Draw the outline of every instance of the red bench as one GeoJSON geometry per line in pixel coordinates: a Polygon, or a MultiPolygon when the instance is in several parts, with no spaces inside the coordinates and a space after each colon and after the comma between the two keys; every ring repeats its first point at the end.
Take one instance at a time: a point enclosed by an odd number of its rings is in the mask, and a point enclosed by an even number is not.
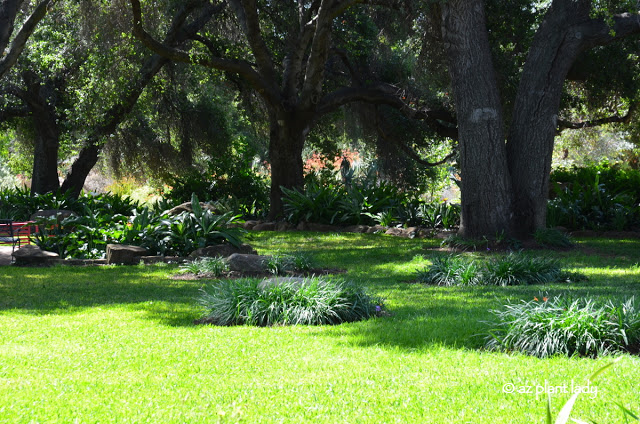
{"type": "Polygon", "coordinates": [[[12,251],[14,251],[17,245],[18,249],[22,245],[31,243],[30,235],[35,231],[34,223],[30,221],[24,222],[16,222],[12,220],[4,219],[0,219],[0,245],[9,245],[13,247],[12,251]]]}

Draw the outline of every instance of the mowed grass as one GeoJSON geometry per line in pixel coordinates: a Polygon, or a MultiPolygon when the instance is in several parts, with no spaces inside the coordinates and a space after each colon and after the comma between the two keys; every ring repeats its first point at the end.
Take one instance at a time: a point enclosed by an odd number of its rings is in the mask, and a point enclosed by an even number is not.
{"type": "MultiPolygon", "coordinates": [[[[550,397],[555,414],[570,396],[571,385],[585,386],[584,378],[613,359],[555,358],[542,360],[517,354],[487,352],[482,349],[490,311],[510,299],[531,299],[541,293],[604,298],[624,297],[640,293],[640,240],[579,239],[575,251],[541,251],[535,253],[560,258],[569,269],[589,275],[589,281],[565,285],[502,287],[430,287],[411,283],[416,270],[428,265],[434,256],[447,254],[433,249],[440,243],[435,240],[409,240],[377,235],[294,233],[251,233],[247,239],[261,254],[301,252],[311,254],[319,266],[346,269],[345,278],[365,284],[373,294],[384,298],[392,316],[338,326],[266,328],[195,326],[192,321],[202,316],[196,299],[204,282],[171,280],[176,267],[142,266],[81,268],[63,267],[27,269],[0,267],[0,422],[13,423],[157,423],[270,422],[381,423],[543,423],[546,395],[535,395],[546,386],[559,387],[550,397]],[[511,386],[530,393],[505,393],[511,386]]],[[[614,401],[640,412],[640,358],[626,355],[590,386],[593,393],[581,395],[574,409],[574,417],[606,423],[624,422],[614,401]]]]}

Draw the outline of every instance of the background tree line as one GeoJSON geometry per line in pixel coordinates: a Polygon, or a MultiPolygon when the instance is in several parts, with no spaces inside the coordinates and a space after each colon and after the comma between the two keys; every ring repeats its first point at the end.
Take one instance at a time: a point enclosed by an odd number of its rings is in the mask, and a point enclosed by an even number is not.
{"type": "Polygon", "coordinates": [[[0,1],[0,46],[5,52],[0,63],[0,122],[32,157],[32,193],[44,193],[60,189],[78,196],[86,178],[101,156],[110,156],[114,165],[167,176],[202,168],[204,162],[223,161],[243,151],[267,160],[271,170],[270,217],[282,215],[282,190],[303,187],[303,149],[311,143],[328,150],[340,129],[364,140],[392,163],[407,162],[423,167],[449,160],[460,168],[461,182],[462,236],[478,237],[503,232],[523,237],[545,226],[551,162],[555,136],[564,130],[616,123],[637,128],[639,14],[636,1],[483,1],[305,0],[278,2],[251,0],[205,1],[0,1]],[[432,155],[442,143],[455,147],[452,154],[432,155]],[[67,173],[61,185],[58,179],[60,169],[67,173]]]}

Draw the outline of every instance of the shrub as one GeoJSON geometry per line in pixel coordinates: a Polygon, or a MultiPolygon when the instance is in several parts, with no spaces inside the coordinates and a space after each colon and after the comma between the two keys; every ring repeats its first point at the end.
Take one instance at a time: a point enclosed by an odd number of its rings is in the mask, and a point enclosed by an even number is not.
{"type": "Polygon", "coordinates": [[[381,302],[367,294],[360,286],[341,280],[320,279],[315,277],[304,279],[285,278],[272,280],[245,279],[223,280],[212,283],[209,287],[202,290],[200,303],[206,310],[205,315],[201,322],[219,325],[250,325],[261,326],[284,325],[313,325],[336,324],[361,320],[375,316],[381,302]]]}
{"type": "Polygon", "coordinates": [[[542,358],[558,355],[593,357],[621,352],[639,353],[640,349],[640,311],[633,298],[617,304],[611,300],[601,305],[590,299],[571,300],[567,298],[556,297],[551,299],[545,298],[506,304],[503,309],[491,311],[497,319],[490,323],[491,328],[487,337],[486,348],[498,350],[516,351],[542,358]]]}
{"type": "Polygon", "coordinates": [[[317,223],[332,224],[339,222],[341,211],[339,207],[339,201],[344,194],[342,190],[338,187],[333,185],[321,186],[315,183],[309,183],[304,191],[296,190],[291,190],[284,187],[280,187],[283,193],[283,205],[287,221],[294,223],[304,221],[317,223]]]}
{"type": "Polygon", "coordinates": [[[245,217],[259,217],[265,215],[269,205],[269,186],[268,179],[254,170],[251,163],[253,156],[243,158],[231,157],[210,162],[207,170],[203,172],[194,172],[174,179],[170,184],[174,188],[166,195],[168,200],[178,203],[189,201],[193,193],[203,201],[213,201],[223,203],[227,208],[232,207],[233,214],[239,214],[245,217]]]}
{"type": "Polygon", "coordinates": [[[562,169],[554,170],[551,175],[552,198],[548,205],[548,216],[547,221],[550,226],[563,226],[569,229],[606,229],[623,230],[633,228],[640,220],[640,209],[637,205],[640,201],[640,172],[636,170],[626,169],[604,163],[580,168],[562,169]]]}
{"type": "Polygon", "coordinates": [[[228,269],[228,265],[225,258],[217,257],[205,257],[193,261],[180,266],[180,269],[182,273],[204,274],[210,275],[214,277],[218,277],[222,275],[222,273],[228,269]]]}
{"type": "Polygon", "coordinates": [[[496,285],[503,286],[537,284],[572,280],[573,274],[564,272],[556,261],[549,259],[532,257],[518,253],[511,253],[503,257],[490,259],[482,262],[476,259],[455,255],[435,258],[431,266],[417,272],[417,280],[421,283],[446,286],[457,285],[496,285]]]}
{"type": "Polygon", "coordinates": [[[83,204],[83,212],[81,216],[68,218],[59,223],[55,219],[38,221],[40,232],[34,239],[37,245],[45,250],[56,252],[62,257],[83,258],[103,258],[108,243],[123,243],[142,246],[157,254],[172,254],[184,256],[201,247],[227,242],[236,246],[240,244],[239,237],[243,230],[236,227],[238,216],[229,213],[216,215],[200,206],[197,196],[192,196],[193,212],[184,212],[175,216],[160,215],[148,208],[136,209],[137,205],[127,199],[117,201],[113,195],[101,195],[95,200],[85,200],[83,204]],[[115,212],[125,212],[129,217],[115,212]]]}

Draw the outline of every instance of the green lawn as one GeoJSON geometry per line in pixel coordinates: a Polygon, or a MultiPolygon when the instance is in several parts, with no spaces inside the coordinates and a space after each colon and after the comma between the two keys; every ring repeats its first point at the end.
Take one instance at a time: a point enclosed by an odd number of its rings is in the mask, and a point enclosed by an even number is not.
{"type": "MultiPolygon", "coordinates": [[[[560,258],[571,269],[589,275],[589,281],[569,285],[459,288],[429,287],[407,283],[436,254],[436,240],[408,240],[378,235],[294,233],[253,233],[246,240],[263,253],[308,251],[320,266],[347,269],[346,278],[364,283],[373,294],[384,297],[393,316],[340,326],[259,328],[196,326],[191,323],[202,314],[195,299],[203,282],[170,280],[175,268],[156,266],[27,269],[0,267],[0,423],[146,423],[276,422],[527,423],[544,422],[545,396],[535,397],[536,385],[584,385],[584,378],[612,359],[555,358],[544,360],[481,350],[489,312],[509,299],[531,299],[540,293],[622,297],[640,293],[640,240],[579,240],[579,248],[568,252],[538,252],[560,258]],[[517,388],[531,386],[533,393],[503,393],[507,383],[517,388]]],[[[624,422],[614,403],[619,402],[640,413],[640,358],[627,355],[594,383],[598,394],[580,396],[572,416],[604,423],[624,422]]],[[[552,394],[552,407],[556,413],[570,394],[552,394]]]]}

